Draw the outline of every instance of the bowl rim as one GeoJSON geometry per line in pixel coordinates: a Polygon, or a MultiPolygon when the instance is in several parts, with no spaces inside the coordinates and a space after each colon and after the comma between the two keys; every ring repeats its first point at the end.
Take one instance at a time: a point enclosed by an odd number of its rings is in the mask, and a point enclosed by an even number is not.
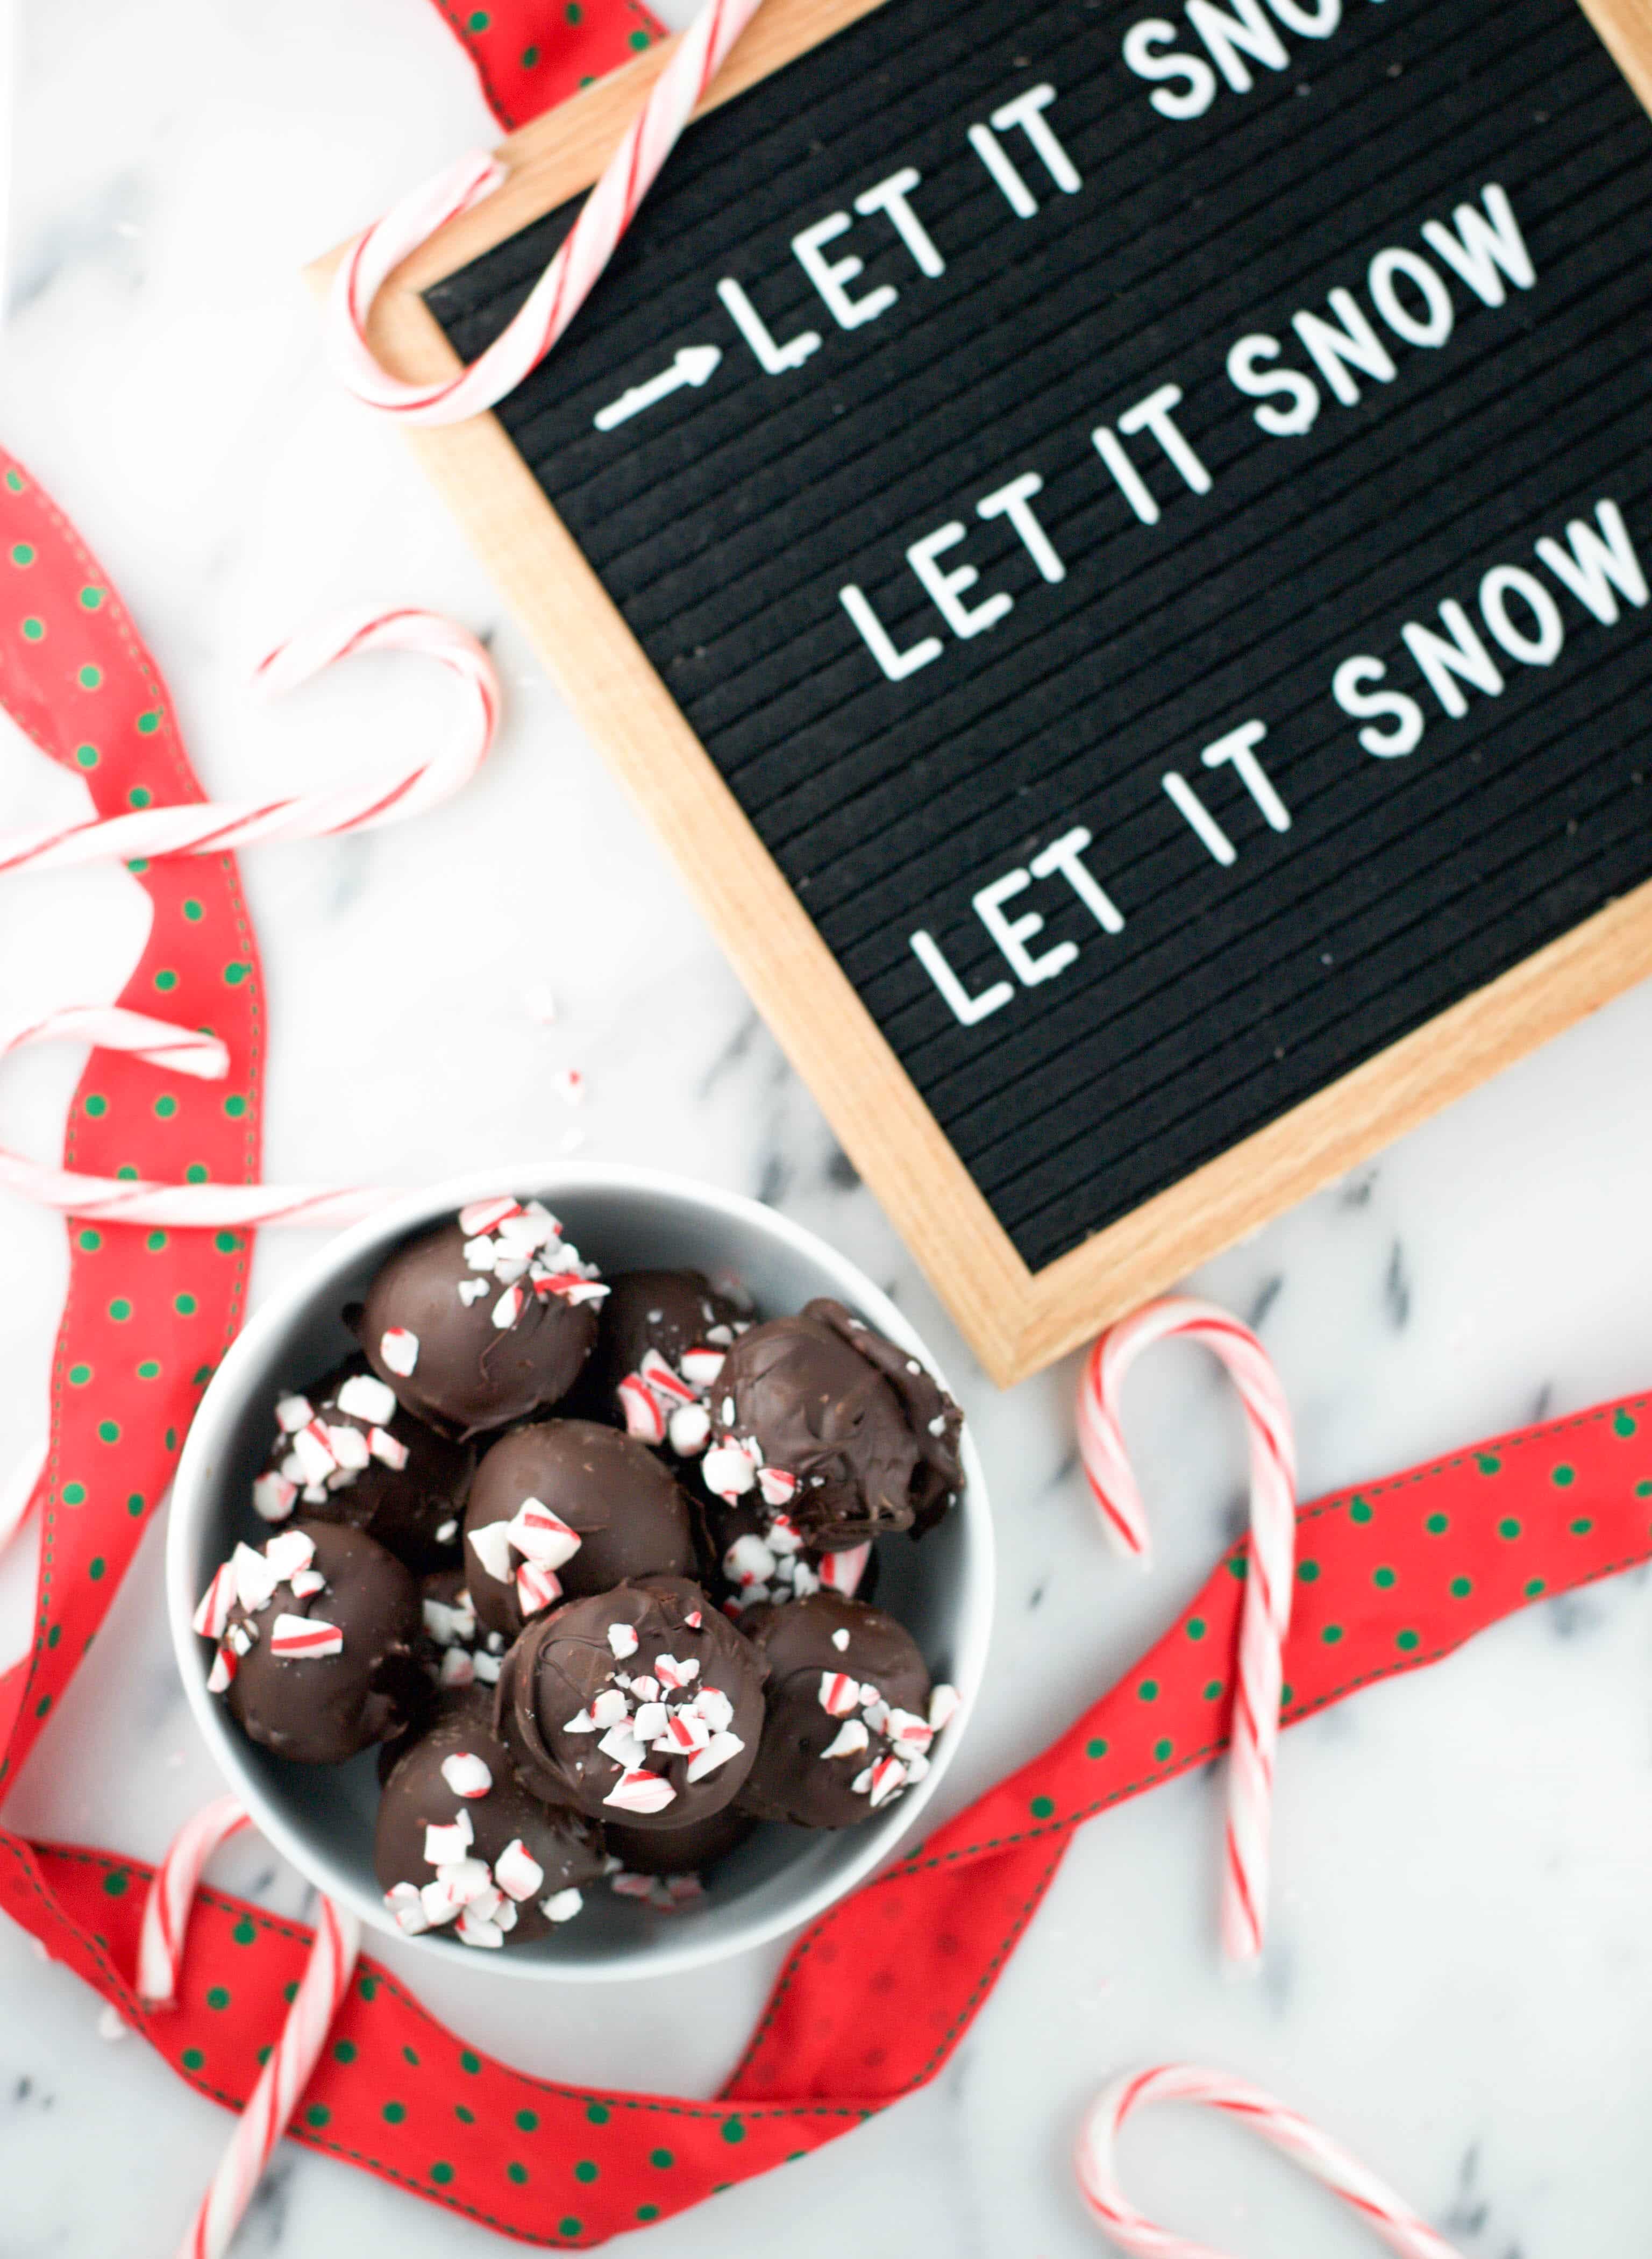
{"type": "MultiPolygon", "coordinates": [[[[188,1703],[218,1769],[264,1838],[317,1891],[347,1907],[372,1929],[454,1966],[451,1946],[400,1932],[380,1900],[343,1875],[325,1876],[306,1836],[269,1799],[245,1757],[246,1742],[219,1700],[206,1690],[208,1663],[191,1621],[197,1602],[190,1559],[198,1526],[206,1521],[216,1488],[211,1462],[218,1440],[233,1427],[274,1338],[338,1275],[381,1242],[430,1224],[469,1201],[497,1194],[502,1186],[530,1187],[523,1196],[574,1205],[585,1194],[661,1196],[754,1228],[835,1279],[843,1295],[878,1329],[923,1360],[945,1388],[943,1369],[909,1320],[858,1265],[815,1233],[757,1199],[668,1171],[626,1164],[538,1160],[467,1172],[395,1197],[326,1241],[291,1279],[260,1302],[224,1354],[196,1409],[174,1474],[163,1567],[173,1651],[188,1703]]],[[[891,1859],[939,1787],[966,1733],[978,1696],[994,1615],[995,1546],[984,1472],[967,1421],[960,1442],[966,1486],[955,1510],[968,1521],[968,1553],[952,1639],[952,1678],[961,1702],[925,1778],[863,1831],[868,1841],[837,1871],[733,1932],[701,1936],[685,1923],[680,1942],[652,1943],[645,1958],[561,1963],[507,1954],[469,1954],[466,1962],[495,1977],[574,1984],[644,1981],[701,1968],[771,1942],[816,1919],[891,1859]]]]}

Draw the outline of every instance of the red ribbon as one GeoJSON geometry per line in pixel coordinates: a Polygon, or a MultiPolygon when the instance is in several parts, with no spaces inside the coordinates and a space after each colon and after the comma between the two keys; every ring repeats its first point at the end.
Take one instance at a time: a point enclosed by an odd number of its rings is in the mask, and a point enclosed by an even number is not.
{"type": "Polygon", "coordinates": [[[495,0],[488,6],[470,6],[467,0],[435,0],[435,4],[471,58],[488,103],[501,124],[512,131],[667,36],[666,29],[640,0],[495,0]]]}

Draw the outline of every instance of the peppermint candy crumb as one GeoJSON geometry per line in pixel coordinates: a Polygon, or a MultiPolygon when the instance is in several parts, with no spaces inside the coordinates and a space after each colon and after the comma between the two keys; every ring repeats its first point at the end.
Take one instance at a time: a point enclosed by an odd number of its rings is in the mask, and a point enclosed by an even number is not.
{"type": "MultiPolygon", "coordinates": [[[[676,1800],[676,1790],[662,1777],[640,1768],[625,1771],[603,1800],[606,1806],[641,1815],[652,1815],[663,1811],[676,1800]]],[[[696,1778],[694,1764],[701,1764],[704,1771],[712,1770],[697,1758],[688,1770],[689,1779],[696,1778]]]]}
{"type": "Polygon", "coordinates": [[[459,1751],[450,1755],[443,1760],[440,1768],[442,1778],[452,1792],[464,1799],[472,1800],[486,1797],[494,1785],[491,1770],[481,1757],[470,1751],[459,1751]]]}
{"type": "Polygon", "coordinates": [[[513,1900],[521,1903],[533,1898],[543,1888],[545,1879],[544,1869],[527,1849],[521,1839],[516,1837],[509,1844],[494,1863],[494,1875],[496,1886],[513,1900]]]}
{"type": "Polygon", "coordinates": [[[407,1329],[394,1328],[386,1330],[381,1336],[380,1351],[382,1363],[400,1378],[411,1376],[417,1365],[419,1351],[418,1336],[407,1329]]]}
{"type": "Polygon", "coordinates": [[[341,1654],[345,1643],[342,1628],[322,1619],[281,1613],[274,1618],[269,1645],[273,1655],[288,1659],[322,1659],[341,1654]]]}

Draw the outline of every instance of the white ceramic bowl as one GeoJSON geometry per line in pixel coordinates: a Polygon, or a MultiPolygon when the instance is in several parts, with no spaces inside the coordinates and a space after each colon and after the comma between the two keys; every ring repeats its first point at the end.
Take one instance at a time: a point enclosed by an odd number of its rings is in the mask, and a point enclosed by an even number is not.
{"type": "MultiPolygon", "coordinates": [[[[395,1247],[469,1201],[505,1189],[545,1201],[582,1253],[609,1272],[634,1268],[691,1266],[738,1277],[763,1316],[793,1312],[815,1295],[832,1295],[943,1375],[907,1321],[855,1266],[815,1236],[757,1202],[660,1173],[621,1166],[574,1169],[539,1165],[456,1179],[398,1203],[331,1242],[301,1278],[260,1309],[227,1354],[200,1405],[176,1474],[167,1542],[167,1590],[173,1640],[189,1700],[222,1771],[268,1840],[318,1888],[378,1929],[400,1936],[384,1908],[372,1860],[377,1791],[374,1751],[333,1769],[285,1762],[247,1740],[205,1685],[211,1650],[190,1628],[190,1616],[212,1572],[240,1537],[257,1544],[270,1534],[250,1507],[250,1484],[266,1457],[276,1396],[312,1381],[355,1346],[339,1315],[395,1247]]],[[[838,1833],[767,1825],[718,1866],[702,1906],[670,1914],[593,1889],[581,1916],[538,1944],[492,1954],[464,1947],[439,1931],[408,1942],[418,1949],[513,1978],[602,1980],[660,1975],[747,1949],[817,1915],[883,1863],[934,1795],[968,1723],[988,1643],[993,1584],[992,1529],[981,1468],[966,1429],[963,1447],[968,1487],[958,1507],[923,1541],[882,1540],[877,1600],[909,1627],[936,1678],[951,1678],[963,1696],[959,1714],[936,1742],[927,1778],[862,1826],[838,1833]]]]}

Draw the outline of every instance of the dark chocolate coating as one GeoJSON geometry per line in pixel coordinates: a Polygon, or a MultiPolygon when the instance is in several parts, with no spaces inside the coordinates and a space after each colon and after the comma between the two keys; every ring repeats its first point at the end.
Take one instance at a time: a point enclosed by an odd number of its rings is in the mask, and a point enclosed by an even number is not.
{"type": "Polygon", "coordinates": [[[226,1692],[226,1705],[251,1739],[296,1762],[339,1764],[362,1749],[401,1734],[420,1714],[429,1693],[413,1654],[420,1627],[419,1591],[411,1572],[388,1551],[358,1529],[306,1519],[285,1525],[308,1534],[315,1546],[314,1567],[326,1580],[323,1590],[301,1599],[281,1583],[267,1607],[251,1615],[236,1604],[229,1621],[254,1626],[259,1635],[226,1692]],[[271,1651],[271,1632],[276,1616],[285,1614],[317,1618],[338,1627],[343,1635],[343,1651],[331,1657],[281,1657],[271,1651]]]}
{"type": "MultiPolygon", "coordinates": [[[[607,1426],[586,1420],[560,1419],[516,1429],[491,1446],[477,1469],[466,1519],[466,1531],[512,1519],[527,1499],[536,1499],[581,1536],[580,1549],[555,1571],[569,1600],[603,1593],[622,1581],[657,1575],[693,1576],[696,1561],[689,1506],[667,1466],[644,1444],[607,1426]]],[[[480,1622],[514,1639],[525,1624],[514,1584],[492,1577],[467,1542],[463,1560],[473,1605],[480,1622]]]]}
{"type": "Polygon", "coordinates": [[[859,1322],[839,1302],[819,1298],[798,1315],[773,1320],[748,1329],[730,1352],[710,1398],[717,1434],[756,1438],[767,1465],[797,1475],[800,1486],[787,1512],[810,1544],[834,1550],[901,1529],[920,1534],[939,1520],[965,1480],[958,1450],[962,1413],[919,1361],[859,1322]]]}
{"type": "Polygon", "coordinates": [[[593,1418],[623,1426],[623,1414],[616,1393],[621,1379],[640,1369],[644,1355],[652,1349],[676,1371],[686,1350],[701,1345],[728,1350],[743,1314],[729,1298],[717,1293],[700,1271],[647,1270],[618,1274],[608,1280],[612,1291],[602,1308],[596,1346],[579,1390],[580,1409],[593,1418]],[[726,1339],[710,1340],[713,1331],[728,1335],[726,1339]]]}
{"type": "Polygon", "coordinates": [[[530,1899],[516,1902],[516,1925],[505,1935],[507,1947],[530,1942],[558,1928],[543,1912],[543,1900],[568,1887],[586,1887],[601,1875],[605,1862],[600,1829],[567,1807],[547,1806],[527,1792],[491,1728],[491,1698],[481,1689],[443,1697],[430,1730],[404,1749],[388,1778],[380,1806],[375,1836],[375,1869],[385,1890],[403,1880],[420,1887],[435,1879],[435,1871],[424,1858],[426,1826],[450,1825],[463,1808],[470,1816],[474,1837],[471,1855],[491,1865],[514,1840],[519,1840],[545,1872],[545,1883],[530,1899]],[[481,1799],[461,1799],[442,1777],[441,1765],[448,1757],[463,1751],[480,1757],[493,1776],[493,1785],[481,1799]]]}
{"type": "Polygon", "coordinates": [[[860,1601],[823,1593],[777,1607],[755,1609],[741,1623],[770,1666],[759,1755],[739,1797],[741,1809],[756,1818],[830,1829],[852,1826],[872,1816],[869,1795],[853,1792],[851,1782],[888,1747],[886,1738],[873,1735],[868,1750],[849,1757],[822,1757],[844,1721],[829,1714],[819,1700],[822,1673],[842,1672],[876,1687],[888,1706],[925,1716],[931,1690],[929,1671],[911,1635],[894,1618],[860,1601]],[[832,1635],[841,1630],[849,1634],[846,1647],[834,1647],[832,1635]]]}
{"type": "Polygon", "coordinates": [[[495,1329],[492,1312],[504,1288],[471,1268],[463,1255],[467,1237],[457,1221],[421,1236],[392,1256],[373,1279],[355,1326],[369,1363],[410,1413],[444,1432],[466,1440],[553,1405],[569,1392],[594,1347],[598,1323],[595,1305],[536,1294],[524,1280],[522,1311],[510,1328],[495,1329]],[[384,1333],[403,1328],[418,1339],[418,1358],[410,1375],[398,1375],[385,1364],[381,1345],[384,1333]],[[481,1279],[488,1290],[467,1303],[458,1293],[459,1286],[481,1279]]]}
{"type": "Polygon", "coordinates": [[[609,1820],[603,1831],[609,1849],[630,1872],[666,1877],[709,1870],[751,1834],[757,1822],[730,1806],[709,1817],[672,1828],[641,1829],[609,1820]]]}
{"type": "Polygon", "coordinates": [[[753,1649],[697,1585],[675,1577],[654,1578],[565,1605],[531,1623],[505,1657],[497,1692],[494,1723],[528,1787],[541,1797],[647,1833],[705,1819],[730,1804],[752,1764],[762,1728],[764,1667],[753,1649]],[[599,1748],[600,1733],[570,1734],[566,1726],[616,1682],[616,1674],[652,1676],[655,1657],[663,1653],[701,1664],[693,1689],[718,1687],[732,1703],[731,1731],[744,1745],[737,1755],[694,1783],[687,1779],[687,1760],[650,1751],[646,1768],[662,1775],[676,1791],[673,1801],[655,1815],[607,1806],[604,1801],[623,1769],[599,1748]],[[639,1635],[637,1652],[617,1661],[606,1636],[610,1624],[630,1625],[639,1635]]]}
{"type": "MultiPolygon", "coordinates": [[[[459,1558],[460,1529],[444,1541],[436,1533],[451,1522],[460,1526],[475,1462],[474,1450],[438,1433],[399,1405],[387,1425],[388,1433],[409,1450],[407,1464],[398,1472],[375,1458],[319,1501],[305,1500],[297,1510],[313,1520],[345,1524],[363,1530],[420,1575],[455,1564],[459,1558]]],[[[357,1357],[303,1392],[324,1425],[352,1427],[365,1435],[372,1423],[338,1408],[337,1392],[351,1377],[369,1372],[366,1358],[357,1357]]],[[[267,1464],[275,1472],[291,1452],[290,1439],[278,1434],[267,1464]]]]}

